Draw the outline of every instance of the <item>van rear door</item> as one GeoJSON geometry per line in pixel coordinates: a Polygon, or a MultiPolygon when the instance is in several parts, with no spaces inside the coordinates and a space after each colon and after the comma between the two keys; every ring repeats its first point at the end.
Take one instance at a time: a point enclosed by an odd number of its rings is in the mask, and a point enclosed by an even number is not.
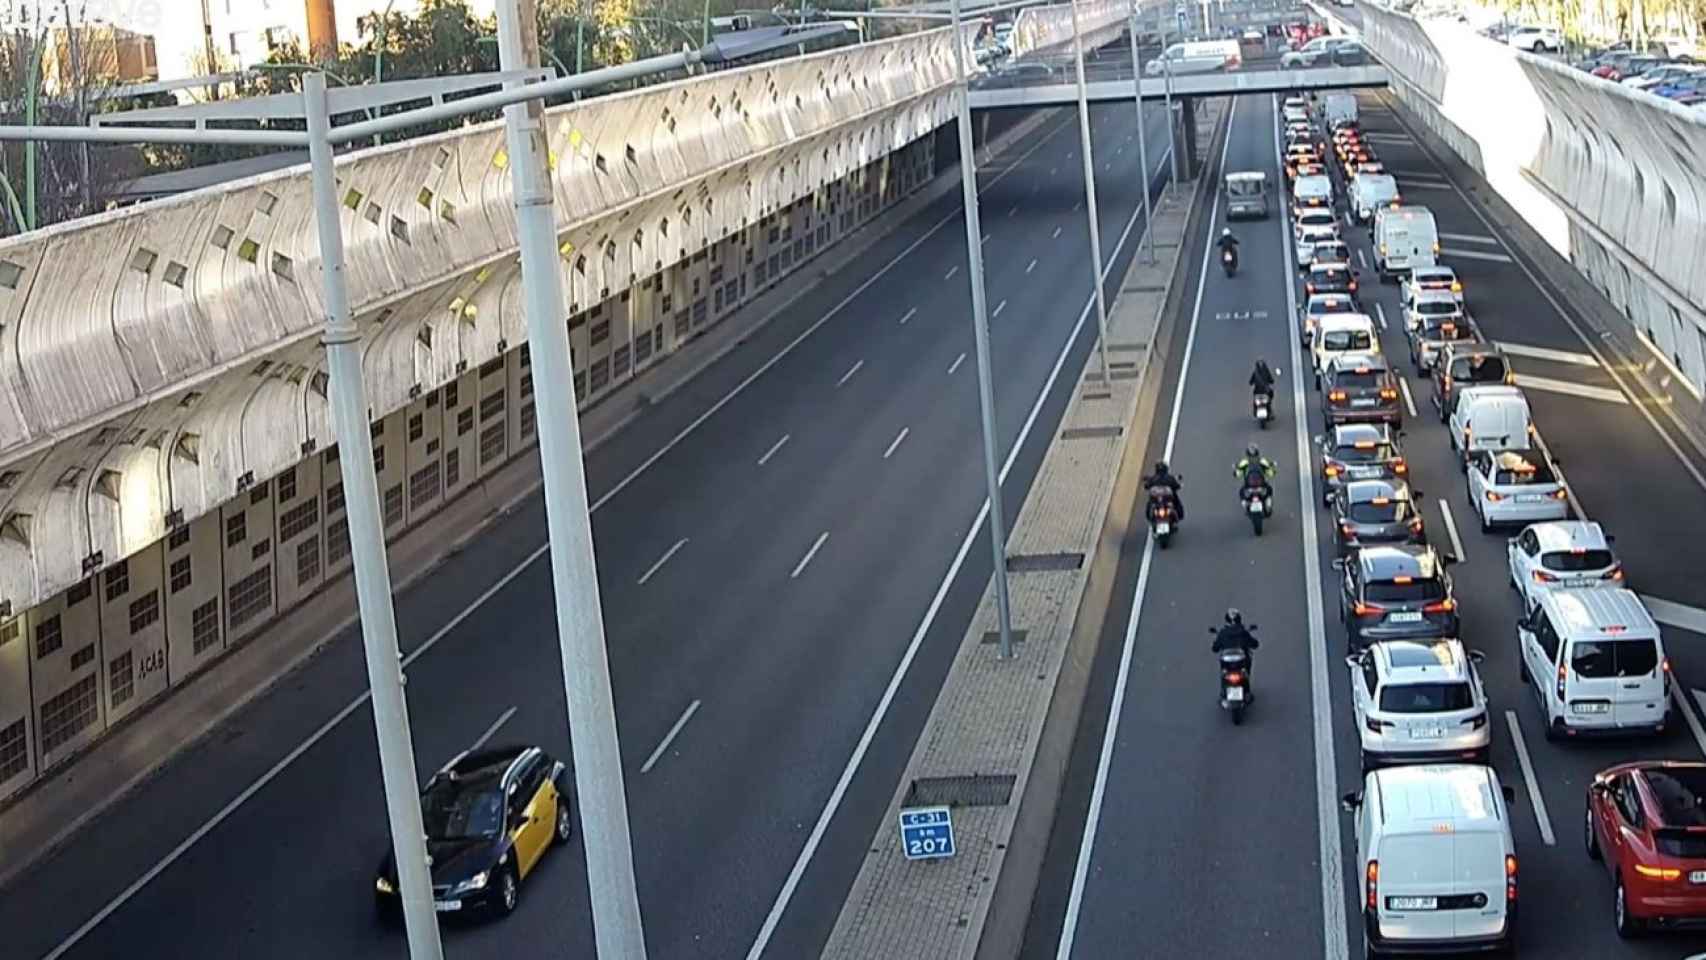
{"type": "MultiPolygon", "coordinates": [[[[1448,831],[1386,836],[1377,850],[1380,934],[1392,940],[1447,940],[1455,937],[1455,924],[1451,910],[1440,908],[1456,892],[1457,878],[1453,837],[1448,831]]],[[[1440,830],[1451,830],[1449,820],[1438,825],[1440,830]]]]}
{"type": "Polygon", "coordinates": [[[1480,449],[1495,451],[1526,448],[1529,444],[1527,436],[1529,421],[1526,403],[1521,398],[1513,396],[1489,396],[1475,399],[1468,413],[1468,427],[1470,431],[1469,453],[1480,449]]]}
{"type": "Polygon", "coordinates": [[[1460,939],[1478,939],[1496,937],[1503,933],[1506,925],[1504,844],[1502,835],[1484,828],[1473,831],[1455,833],[1452,838],[1454,883],[1450,904],[1454,935],[1460,939]]]}
{"type": "Polygon", "coordinates": [[[1603,638],[1573,640],[1569,652],[1570,674],[1567,689],[1571,714],[1586,714],[1598,721],[1619,727],[1656,726],[1665,717],[1665,689],[1661,651],[1653,637],[1603,638]]]}

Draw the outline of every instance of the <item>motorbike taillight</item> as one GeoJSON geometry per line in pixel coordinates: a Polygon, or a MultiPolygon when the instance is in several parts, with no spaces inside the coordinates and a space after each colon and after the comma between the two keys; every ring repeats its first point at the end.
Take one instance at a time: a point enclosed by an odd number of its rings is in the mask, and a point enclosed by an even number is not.
{"type": "Polygon", "coordinates": [[[1237,671],[1229,671],[1224,674],[1224,681],[1231,685],[1240,685],[1244,682],[1244,677],[1242,673],[1237,671]]]}

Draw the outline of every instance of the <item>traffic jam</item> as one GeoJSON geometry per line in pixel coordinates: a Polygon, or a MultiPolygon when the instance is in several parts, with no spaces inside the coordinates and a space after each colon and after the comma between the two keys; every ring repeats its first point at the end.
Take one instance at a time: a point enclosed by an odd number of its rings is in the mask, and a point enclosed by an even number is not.
{"type": "MultiPolygon", "coordinates": [[[[1671,667],[1659,625],[1626,579],[1613,536],[1583,514],[1542,436],[1506,349],[1484,336],[1432,210],[1405,197],[1403,176],[1387,169],[1360,119],[1354,94],[1285,97],[1275,132],[1298,286],[1295,326],[1307,382],[1319,397],[1319,420],[1303,426],[1314,449],[1320,508],[1330,521],[1332,567],[1324,588],[1325,616],[1342,624],[1344,666],[1360,754],[1361,783],[1340,799],[1368,953],[1514,951],[1518,934],[1519,857],[1511,820],[1523,783],[1502,780],[1491,759],[1502,720],[1531,799],[1539,801],[1533,768],[1590,737],[1622,744],[1660,737],[1694,719],[1673,702],[1671,667]],[[1503,556],[1503,576],[1521,604],[1511,637],[1474,635],[1510,659],[1532,704],[1492,702],[1481,673],[1488,654],[1466,643],[1454,576],[1474,525],[1503,556]],[[1459,471],[1467,517],[1436,495],[1445,530],[1430,522],[1407,447],[1425,419],[1435,419],[1459,471]],[[1529,747],[1517,716],[1547,741],[1529,747]],[[1388,315],[1390,286],[1396,285],[1398,310],[1388,315]],[[1353,255],[1351,231],[1367,231],[1353,255]]],[[[1554,811],[1561,843],[1575,842],[1603,874],[1605,916],[1620,938],[1706,925],[1706,763],[1647,759],[1598,768],[1578,787],[1579,805],[1554,811]]],[[[1271,418],[1271,388],[1254,402],[1261,427],[1271,418]]],[[[1250,190],[1232,183],[1250,172],[1225,170],[1228,196],[1250,190]]]]}

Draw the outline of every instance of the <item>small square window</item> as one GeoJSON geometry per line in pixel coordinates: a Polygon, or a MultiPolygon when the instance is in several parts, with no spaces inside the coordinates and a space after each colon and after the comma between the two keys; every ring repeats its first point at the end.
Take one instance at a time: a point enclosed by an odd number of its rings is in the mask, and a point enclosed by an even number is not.
{"type": "Polygon", "coordinates": [[[280,199],[274,194],[270,192],[263,192],[258,205],[259,211],[264,215],[272,215],[280,199]]]}
{"type": "Polygon", "coordinates": [[[143,248],[139,248],[133,253],[130,263],[131,268],[146,275],[150,274],[159,256],[153,251],[143,248]]]}
{"type": "Polygon", "coordinates": [[[353,211],[360,209],[361,204],[365,197],[360,191],[352,187],[345,193],[343,202],[345,207],[353,211]]]}
{"type": "Polygon", "coordinates": [[[228,249],[232,239],[234,238],[234,231],[230,228],[222,225],[217,227],[213,232],[210,239],[211,244],[215,247],[222,250],[228,249]]]}
{"type": "Polygon", "coordinates": [[[16,290],[22,279],[24,269],[22,265],[8,260],[0,260],[0,287],[12,290],[16,290]]]}
{"type": "Polygon", "coordinates": [[[165,282],[180,289],[184,287],[187,274],[187,267],[183,264],[172,260],[167,266],[163,274],[163,278],[165,282]]]}
{"type": "Polygon", "coordinates": [[[259,243],[252,239],[245,238],[239,246],[238,251],[238,256],[245,261],[252,264],[257,262],[260,248],[259,243]]]}

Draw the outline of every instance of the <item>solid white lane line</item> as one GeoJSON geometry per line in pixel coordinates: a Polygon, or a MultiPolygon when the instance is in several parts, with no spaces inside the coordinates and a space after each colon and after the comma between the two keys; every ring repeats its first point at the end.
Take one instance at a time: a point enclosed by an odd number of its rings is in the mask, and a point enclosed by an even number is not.
{"type": "MultiPolygon", "coordinates": [[[[990,507],[987,496],[971,525],[864,730],[747,955],[747,960],[760,960],[843,799],[941,607],[988,516],[990,507]]],[[[1094,290],[1087,292],[1081,311],[999,472],[997,481],[1003,484],[1032,430],[1095,304],[1094,290]]],[[[1142,205],[1138,203],[1106,263],[1101,281],[1105,283],[1142,214],[1142,205]]],[[[1158,175],[1170,158],[1170,151],[1164,150],[1153,175],[1158,175]]]]}
{"type": "Polygon", "coordinates": [[[904,325],[917,314],[917,307],[912,307],[901,317],[899,323],[904,325]]]}
{"type": "Polygon", "coordinates": [[[499,716],[466,750],[471,753],[480,750],[513,716],[517,711],[517,707],[512,705],[499,716]]]}
{"type": "Polygon", "coordinates": [[[1640,598],[1652,617],[1658,622],[1706,636],[1706,610],[1644,594],[1640,594],[1640,598]]]}
{"type": "Polygon", "coordinates": [[[966,358],[966,353],[962,352],[949,367],[947,372],[950,376],[956,372],[966,358]]]}
{"type": "Polygon", "coordinates": [[[889,459],[898,447],[904,440],[907,436],[909,432],[909,428],[903,427],[885,451],[883,455],[883,459],[889,459]]]}
{"type": "Polygon", "coordinates": [[[1464,550],[1452,512],[1448,502],[1443,498],[1438,498],[1438,504],[1451,542],[1459,562],[1467,562],[1467,556],[1464,550]]]}
{"type": "Polygon", "coordinates": [[[1071,212],[1076,213],[1078,209],[1082,206],[1082,200],[1078,201],[1075,201],[1071,212]]]}
{"type": "Polygon", "coordinates": [[[991,238],[992,235],[987,233],[982,236],[981,241],[982,243],[987,244],[991,238]]]}
{"type": "Polygon", "coordinates": [[[863,367],[864,361],[861,359],[853,364],[842,376],[837,383],[837,388],[843,385],[848,381],[863,367]]]}
{"type": "Polygon", "coordinates": [[[1363,269],[1367,269],[1369,266],[1365,251],[1359,247],[1357,251],[1359,262],[1363,269]]]}
{"type": "MultiPolygon", "coordinates": [[[[1574,317],[1540,280],[1526,262],[1515,260],[1516,264],[1533,286],[1577,337],[1591,355],[1597,358],[1604,369],[1626,396],[1633,398],[1638,396],[1637,392],[1629,387],[1615,369],[1606,364],[1604,357],[1574,317]]],[[[1633,403],[1632,408],[1638,411],[1699,486],[1706,491],[1706,476],[1684,452],[1676,439],[1662,427],[1644,403],[1633,403]]],[[[1453,181],[1452,187],[1484,227],[1494,234],[1498,232],[1489,218],[1464,190],[1453,181]]],[[[1661,409],[1686,439],[1687,434],[1675,412],[1660,404],[1661,409]]]]}
{"type": "Polygon", "coordinates": [[[992,318],[997,317],[1002,313],[1007,304],[1007,300],[1003,299],[996,306],[991,313],[992,318]]]}
{"type": "Polygon", "coordinates": [[[957,274],[958,266],[954,265],[945,273],[944,280],[950,280],[957,274]]]}
{"type": "Polygon", "coordinates": [[[637,585],[644,585],[674,556],[690,541],[686,538],[682,538],[667,550],[637,581],[637,585]]]}
{"type": "Polygon", "coordinates": [[[1527,357],[1565,364],[1596,368],[1601,365],[1593,356],[1583,353],[1533,346],[1505,341],[1498,341],[1494,344],[1509,355],[1527,357]]]}
{"type": "Polygon", "coordinates": [[[1062,227],[1057,226],[1051,235],[1051,238],[1058,239],[1062,231],[1062,227]]]}
{"type": "MultiPolygon", "coordinates": [[[[949,224],[963,220],[961,212],[956,210],[937,221],[711,406],[702,412],[589,506],[589,513],[596,513],[776,365],[949,224]]],[[[42,960],[58,960],[200,841],[369,700],[372,692],[367,689],[276,763],[74,931],[42,960]]],[[[439,643],[549,551],[549,543],[542,544],[402,660],[405,668],[439,643]]],[[[1013,164],[989,181],[992,188],[1069,125],[1061,124],[1054,133],[1041,138],[1025,150],[1013,164]]],[[[1170,153],[1162,150],[1164,163],[1170,153]]]]}
{"type": "Polygon", "coordinates": [[[1407,378],[1400,377],[1398,381],[1400,385],[1400,391],[1403,397],[1409,417],[1414,418],[1418,416],[1417,408],[1410,388],[1409,388],[1407,378]]]}
{"type": "Polygon", "coordinates": [[[1554,379],[1516,373],[1512,377],[1514,385],[1524,388],[1568,395],[1610,403],[1628,405],[1628,398],[1620,390],[1576,383],[1554,379]]]}
{"type": "Polygon", "coordinates": [[[790,579],[797,579],[821,548],[830,534],[826,531],[819,535],[811,547],[790,574],[790,579]]]}
{"type": "Polygon", "coordinates": [[[1028,274],[1034,270],[1038,264],[1037,259],[1033,258],[1026,267],[1025,273],[1028,274]]]}
{"type": "Polygon", "coordinates": [[[757,466],[764,466],[789,440],[792,434],[784,434],[757,462],[757,466]]]}
{"type": "Polygon", "coordinates": [[[1344,213],[1343,218],[1347,227],[1354,227],[1354,221],[1351,213],[1348,210],[1344,213]]]}
{"type": "Polygon", "coordinates": [[[1437,235],[1442,240],[1454,242],[1460,242],[1502,247],[1503,245],[1497,238],[1488,236],[1445,232],[1441,232],[1437,235]]]}
{"type": "Polygon", "coordinates": [[[1540,788],[1530,758],[1529,752],[1516,714],[1511,710],[1506,710],[1504,714],[1508,725],[1537,825],[1543,842],[1548,846],[1555,846],[1555,837],[1540,788]]]}
{"type": "MultiPolygon", "coordinates": [[[[1454,258],[1476,260],[1510,264],[1515,262],[1510,256],[1503,254],[1474,251],[1457,248],[1443,247],[1440,252],[1440,256],[1447,259],[1454,258]]],[[[1446,190],[1453,189],[1447,186],[1443,186],[1437,189],[1446,190]]]]}
{"type": "Polygon", "coordinates": [[[649,773],[676,737],[701,706],[701,700],[695,699],[688,706],[647,759],[642,766],[640,772],[644,774],[649,773]]]}
{"type": "Polygon", "coordinates": [[[1691,691],[1693,702],[1688,697],[1684,697],[1680,692],[1681,684],[1673,680],[1671,684],[1671,698],[1683,715],[1698,748],[1706,756],[1706,732],[1696,714],[1695,707],[1699,706],[1701,710],[1706,711],[1706,693],[1696,689],[1691,691]]]}
{"type": "Polygon", "coordinates": [[[1377,318],[1379,325],[1382,330],[1388,329],[1388,323],[1384,312],[1383,305],[1377,302],[1375,306],[1376,310],[1377,318]]]}
{"type": "Polygon", "coordinates": [[[1009,219],[1016,215],[1018,208],[1016,205],[1009,209],[1006,215],[1009,219]]]}

